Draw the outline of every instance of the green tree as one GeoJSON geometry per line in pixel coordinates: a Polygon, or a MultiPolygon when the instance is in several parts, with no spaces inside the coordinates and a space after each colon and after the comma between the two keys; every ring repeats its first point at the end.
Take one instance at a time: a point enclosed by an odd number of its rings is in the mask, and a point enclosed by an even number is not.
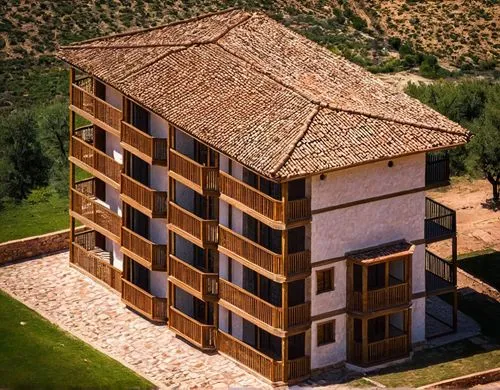
{"type": "Polygon", "coordinates": [[[495,93],[491,92],[486,106],[482,118],[474,123],[473,129],[474,135],[469,145],[469,168],[473,171],[480,170],[492,186],[493,201],[498,203],[499,199],[500,173],[500,85],[495,88],[495,93]]]}
{"type": "Polygon", "coordinates": [[[63,102],[57,102],[45,108],[40,109],[38,116],[38,123],[40,131],[40,138],[43,149],[52,162],[51,176],[51,181],[58,192],[63,195],[67,194],[68,188],[68,159],[69,137],[69,120],[67,108],[67,104],[63,102]]]}
{"type": "Polygon", "coordinates": [[[0,155],[0,178],[1,194],[5,195],[19,201],[26,198],[30,193],[32,189],[48,184],[50,165],[50,161],[44,154],[40,143],[37,137],[37,125],[32,112],[23,110],[13,112],[4,120],[3,125],[0,129],[0,148],[2,152],[0,155]]]}

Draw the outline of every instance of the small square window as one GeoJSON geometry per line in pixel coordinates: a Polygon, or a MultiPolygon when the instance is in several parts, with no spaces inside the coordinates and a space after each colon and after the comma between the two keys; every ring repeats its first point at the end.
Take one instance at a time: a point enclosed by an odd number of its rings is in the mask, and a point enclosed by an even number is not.
{"type": "Polygon", "coordinates": [[[317,345],[320,346],[328,344],[336,342],[335,341],[335,320],[331,320],[317,325],[317,345]]]}
{"type": "Polygon", "coordinates": [[[321,270],[316,272],[317,284],[317,294],[320,294],[326,292],[335,290],[334,289],[334,268],[328,268],[330,269],[321,270]]]}

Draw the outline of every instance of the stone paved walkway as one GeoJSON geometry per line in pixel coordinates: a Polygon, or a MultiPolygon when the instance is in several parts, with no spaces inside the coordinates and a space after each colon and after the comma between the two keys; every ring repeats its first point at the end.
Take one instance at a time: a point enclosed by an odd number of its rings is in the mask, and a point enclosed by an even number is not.
{"type": "Polygon", "coordinates": [[[164,326],[154,325],[136,314],[125,308],[118,296],[68,265],[68,253],[66,252],[0,267],[0,289],[4,290],[61,327],[131,368],[160,387],[205,388],[249,387],[256,388],[269,387],[233,362],[218,354],[208,355],[183,342],[164,326]]]}

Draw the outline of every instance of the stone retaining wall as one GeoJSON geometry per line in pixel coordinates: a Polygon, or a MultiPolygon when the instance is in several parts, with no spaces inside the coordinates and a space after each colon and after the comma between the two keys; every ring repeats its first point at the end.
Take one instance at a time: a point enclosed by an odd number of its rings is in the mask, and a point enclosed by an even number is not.
{"type": "Polygon", "coordinates": [[[56,252],[69,248],[69,229],[63,230],[38,236],[36,236],[10,241],[0,244],[0,264],[8,262],[56,252]]]}

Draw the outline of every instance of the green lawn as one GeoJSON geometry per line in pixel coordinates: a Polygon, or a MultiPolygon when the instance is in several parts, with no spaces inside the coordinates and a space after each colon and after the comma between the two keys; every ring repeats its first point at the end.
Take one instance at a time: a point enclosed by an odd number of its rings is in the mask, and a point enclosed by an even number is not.
{"type": "Polygon", "coordinates": [[[68,203],[68,198],[60,197],[52,187],[48,187],[34,190],[28,198],[18,204],[11,201],[5,202],[2,209],[0,209],[0,219],[2,223],[0,226],[0,242],[38,235],[64,229],[69,226],[68,203]]]}
{"type": "MultiPolygon", "coordinates": [[[[68,199],[66,196],[61,196],[50,186],[34,190],[27,199],[19,203],[14,202],[9,200],[4,202],[2,208],[0,208],[0,220],[2,223],[0,226],[0,243],[16,239],[39,235],[69,228],[68,199]]],[[[76,180],[82,180],[89,177],[89,174],[78,168],[76,170],[76,180]]]]}
{"type": "Polygon", "coordinates": [[[116,361],[101,353],[53,325],[19,302],[0,291],[0,388],[18,388],[57,389],[78,388],[95,389],[99,388],[142,389],[153,388],[153,385],[116,361]]]}
{"type": "Polygon", "coordinates": [[[469,253],[458,257],[458,266],[467,272],[497,289],[500,289],[500,252],[489,249],[487,250],[469,253]]]}
{"type": "Polygon", "coordinates": [[[368,377],[389,387],[416,387],[421,386],[439,381],[498,367],[500,366],[500,350],[487,351],[469,341],[461,341],[455,343],[425,351],[416,352],[411,362],[391,368],[386,369],[375,375],[368,377]]]}

